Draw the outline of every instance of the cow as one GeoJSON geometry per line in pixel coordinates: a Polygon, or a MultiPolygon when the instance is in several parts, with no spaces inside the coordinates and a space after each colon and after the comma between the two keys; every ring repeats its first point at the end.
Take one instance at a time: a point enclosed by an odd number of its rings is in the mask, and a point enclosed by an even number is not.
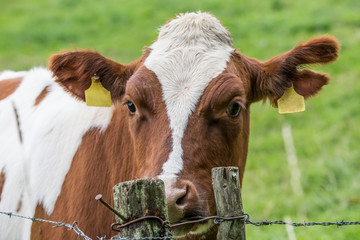
{"type": "MultiPolygon", "coordinates": [[[[37,218],[68,222],[76,220],[85,234],[92,238],[115,235],[109,227],[114,220],[113,214],[93,199],[100,192],[105,200],[112,201],[112,188],[116,183],[141,178],[155,177],[164,180],[170,221],[174,221],[199,216],[217,215],[211,181],[211,169],[220,166],[237,166],[242,180],[248,151],[250,107],[252,103],[260,101],[275,103],[283,94],[285,90],[293,86],[296,92],[306,98],[316,95],[329,80],[329,75],[306,69],[306,65],[331,63],[337,59],[339,46],[337,40],[330,36],[317,37],[297,45],[292,49],[269,60],[263,61],[248,57],[234,48],[231,36],[219,20],[209,13],[199,12],[181,14],[161,27],[156,41],[144,49],[142,56],[129,64],[118,63],[90,50],[65,51],[51,56],[47,68],[37,68],[22,72],[3,71],[0,78],[0,210],[37,218]],[[111,106],[87,106],[84,93],[90,86],[94,75],[111,94],[111,106]]],[[[72,231],[60,228],[52,229],[50,224],[0,216],[0,239],[70,239],[76,237],[72,231]]],[[[208,222],[174,228],[173,233],[177,238],[192,239],[213,239],[217,230],[212,221],[208,222]]]]}

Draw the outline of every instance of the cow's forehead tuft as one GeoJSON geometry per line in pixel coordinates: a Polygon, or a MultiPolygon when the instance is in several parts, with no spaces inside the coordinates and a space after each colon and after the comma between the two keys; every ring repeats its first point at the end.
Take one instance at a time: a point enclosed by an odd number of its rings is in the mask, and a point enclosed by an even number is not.
{"type": "Polygon", "coordinates": [[[232,39],[229,33],[226,28],[222,25],[218,19],[208,13],[199,12],[197,13],[190,13],[180,14],[174,19],[169,22],[160,28],[159,36],[158,37],[158,41],[153,44],[152,48],[158,47],[156,43],[164,42],[164,41],[168,42],[167,46],[172,48],[177,47],[181,47],[201,44],[209,48],[219,45],[227,45],[232,47],[232,39]]]}

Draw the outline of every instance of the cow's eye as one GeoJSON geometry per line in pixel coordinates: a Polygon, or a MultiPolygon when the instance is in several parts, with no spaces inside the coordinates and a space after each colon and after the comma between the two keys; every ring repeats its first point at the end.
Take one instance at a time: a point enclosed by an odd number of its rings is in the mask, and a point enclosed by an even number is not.
{"type": "Polygon", "coordinates": [[[128,110],[129,108],[130,113],[135,113],[136,112],[136,108],[134,104],[135,103],[133,103],[129,101],[127,103],[128,110]]]}
{"type": "Polygon", "coordinates": [[[239,102],[234,102],[229,105],[227,109],[227,113],[229,116],[234,118],[239,116],[240,112],[241,112],[242,106],[239,102]]]}

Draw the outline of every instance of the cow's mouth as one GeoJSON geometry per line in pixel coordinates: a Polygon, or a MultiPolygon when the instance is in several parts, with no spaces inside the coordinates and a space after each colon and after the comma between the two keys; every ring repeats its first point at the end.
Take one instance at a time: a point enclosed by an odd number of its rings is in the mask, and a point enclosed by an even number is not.
{"type": "Polygon", "coordinates": [[[180,238],[189,237],[193,240],[193,237],[199,236],[206,235],[213,230],[215,225],[213,221],[214,220],[208,220],[200,222],[194,223],[184,224],[187,222],[195,219],[197,218],[193,218],[191,219],[185,219],[176,223],[174,223],[175,226],[171,228],[172,235],[176,238],[180,238]]]}

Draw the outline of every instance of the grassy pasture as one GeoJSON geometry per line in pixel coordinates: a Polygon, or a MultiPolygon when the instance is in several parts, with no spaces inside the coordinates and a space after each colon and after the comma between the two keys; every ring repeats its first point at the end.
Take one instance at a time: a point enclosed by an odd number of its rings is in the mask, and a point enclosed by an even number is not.
{"type": "MultiPolygon", "coordinates": [[[[329,66],[314,66],[315,70],[328,73],[332,79],[330,84],[316,97],[307,101],[307,112],[290,115],[280,115],[268,103],[264,104],[259,103],[252,106],[251,132],[248,161],[243,185],[244,210],[251,215],[251,220],[283,220],[286,215],[294,221],[355,221],[360,219],[360,107],[360,1],[356,0],[313,0],[293,1],[288,0],[250,1],[222,0],[195,1],[155,0],[150,1],[140,0],[127,1],[119,0],[96,1],[82,0],[73,1],[69,0],[1,0],[0,5],[0,71],[5,69],[22,70],[35,66],[46,65],[48,57],[53,53],[66,49],[95,49],[104,55],[122,63],[128,63],[141,55],[143,47],[151,44],[156,38],[157,28],[180,12],[203,10],[211,12],[219,18],[232,34],[235,46],[246,55],[265,60],[290,49],[299,42],[307,40],[312,37],[327,34],[337,37],[341,44],[340,59],[329,66]],[[287,161],[281,127],[285,124],[290,124],[297,155],[303,194],[298,195],[293,192],[290,182],[291,177],[287,161]]],[[[295,229],[296,239],[358,239],[360,235],[360,227],[346,226],[344,227],[312,227],[295,229]]],[[[247,226],[247,239],[289,239],[284,226],[259,227],[247,226]]]]}

